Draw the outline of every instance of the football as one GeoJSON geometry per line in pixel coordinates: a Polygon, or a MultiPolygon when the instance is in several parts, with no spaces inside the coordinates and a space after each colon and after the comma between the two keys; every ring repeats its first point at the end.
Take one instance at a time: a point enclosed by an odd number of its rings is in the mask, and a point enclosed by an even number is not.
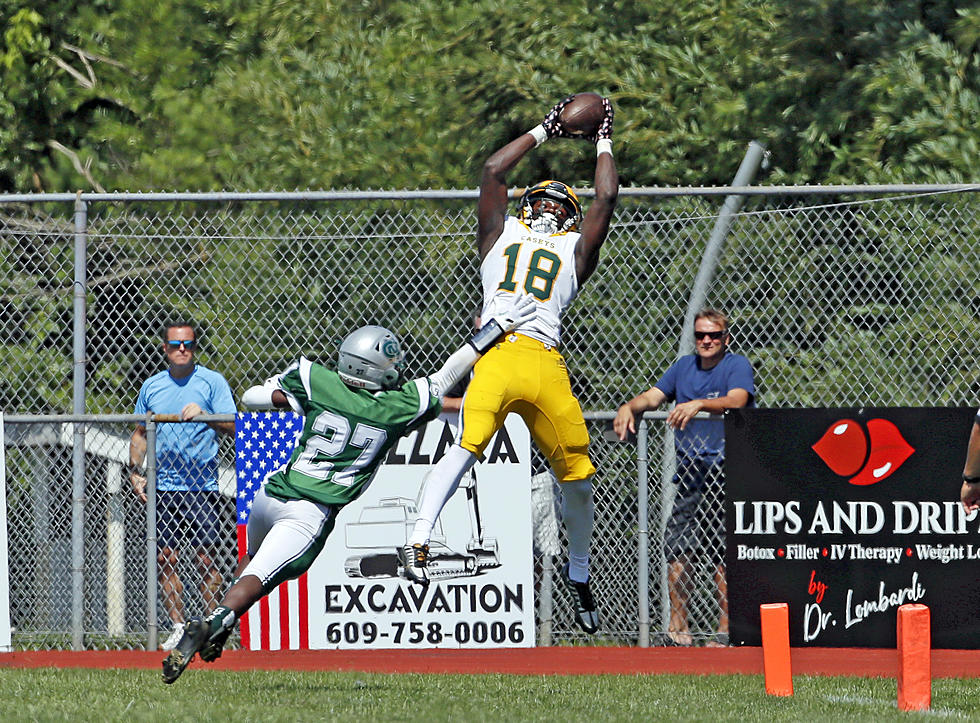
{"type": "Polygon", "coordinates": [[[559,119],[564,130],[571,135],[578,136],[591,136],[596,133],[604,117],[604,110],[602,102],[602,97],[598,94],[590,92],[576,94],[573,98],[560,112],[559,119]]]}

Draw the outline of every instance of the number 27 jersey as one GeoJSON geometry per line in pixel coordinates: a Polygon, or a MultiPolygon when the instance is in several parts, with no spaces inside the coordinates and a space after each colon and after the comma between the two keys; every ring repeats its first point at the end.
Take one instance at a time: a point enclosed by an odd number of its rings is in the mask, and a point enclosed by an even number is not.
{"type": "Polygon", "coordinates": [[[345,505],[358,497],[370,483],[389,450],[400,438],[436,416],[441,406],[439,397],[432,395],[427,377],[409,381],[395,389],[375,392],[348,387],[333,370],[301,358],[278,377],[279,387],[289,396],[291,404],[305,415],[304,425],[299,441],[287,465],[270,476],[266,483],[266,492],[281,499],[307,499],[325,504],[345,505]]]}
{"type": "Polygon", "coordinates": [[[575,250],[581,234],[575,232],[548,234],[535,232],[514,217],[508,215],[500,235],[482,262],[481,269],[483,300],[482,319],[489,319],[509,304],[513,293],[529,293],[538,304],[537,317],[531,322],[521,326],[519,332],[547,344],[558,346],[560,342],[562,315],[578,293],[578,283],[575,268],[575,250]]]}

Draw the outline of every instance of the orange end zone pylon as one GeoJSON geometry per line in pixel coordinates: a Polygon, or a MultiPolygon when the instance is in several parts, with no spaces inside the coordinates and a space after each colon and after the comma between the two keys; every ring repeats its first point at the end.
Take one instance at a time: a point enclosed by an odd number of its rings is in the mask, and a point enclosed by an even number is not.
{"type": "Polygon", "coordinates": [[[921,710],[929,710],[931,703],[931,650],[930,611],[927,606],[920,604],[905,604],[898,607],[897,628],[897,647],[899,659],[897,704],[899,709],[904,711],[921,710]]]}
{"type": "Polygon", "coordinates": [[[793,689],[789,634],[789,612],[787,603],[760,604],[761,633],[764,663],[765,684],[767,694],[778,696],[793,696],[793,689]]]}

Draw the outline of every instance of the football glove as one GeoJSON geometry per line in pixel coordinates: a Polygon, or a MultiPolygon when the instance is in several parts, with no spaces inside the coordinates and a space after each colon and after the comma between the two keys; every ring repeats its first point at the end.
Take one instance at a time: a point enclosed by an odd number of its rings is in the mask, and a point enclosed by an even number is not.
{"type": "Polygon", "coordinates": [[[501,335],[512,331],[535,318],[537,311],[537,305],[530,295],[523,294],[515,296],[509,307],[505,307],[491,317],[473,337],[469,343],[479,354],[485,353],[490,347],[494,345],[501,335]]]}
{"type": "Polygon", "coordinates": [[[502,309],[494,318],[505,333],[512,331],[523,324],[528,322],[535,318],[537,311],[537,305],[533,297],[527,294],[515,295],[511,308],[502,309]]]}
{"type": "Polygon", "coordinates": [[[604,139],[611,140],[613,132],[613,128],[614,112],[611,103],[608,98],[603,97],[602,102],[603,108],[605,112],[604,117],[594,137],[588,138],[594,143],[604,139]]]}
{"type": "Polygon", "coordinates": [[[545,131],[548,138],[558,137],[563,138],[570,138],[574,136],[566,132],[562,126],[559,116],[564,107],[575,97],[574,94],[568,96],[557,103],[553,107],[547,114],[541,124],[545,131]]]}

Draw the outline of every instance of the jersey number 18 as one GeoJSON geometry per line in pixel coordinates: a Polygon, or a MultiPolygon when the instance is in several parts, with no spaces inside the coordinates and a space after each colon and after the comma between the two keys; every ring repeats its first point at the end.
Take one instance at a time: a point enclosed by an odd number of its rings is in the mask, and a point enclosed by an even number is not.
{"type": "MultiPolygon", "coordinates": [[[[554,283],[561,266],[561,259],[555,254],[545,249],[538,248],[532,253],[528,263],[528,268],[523,283],[523,289],[540,301],[547,301],[551,296],[554,283]]],[[[497,288],[512,292],[516,289],[515,279],[519,254],[521,250],[521,244],[517,243],[509,245],[503,251],[503,255],[508,259],[504,279],[497,288]]]]}

